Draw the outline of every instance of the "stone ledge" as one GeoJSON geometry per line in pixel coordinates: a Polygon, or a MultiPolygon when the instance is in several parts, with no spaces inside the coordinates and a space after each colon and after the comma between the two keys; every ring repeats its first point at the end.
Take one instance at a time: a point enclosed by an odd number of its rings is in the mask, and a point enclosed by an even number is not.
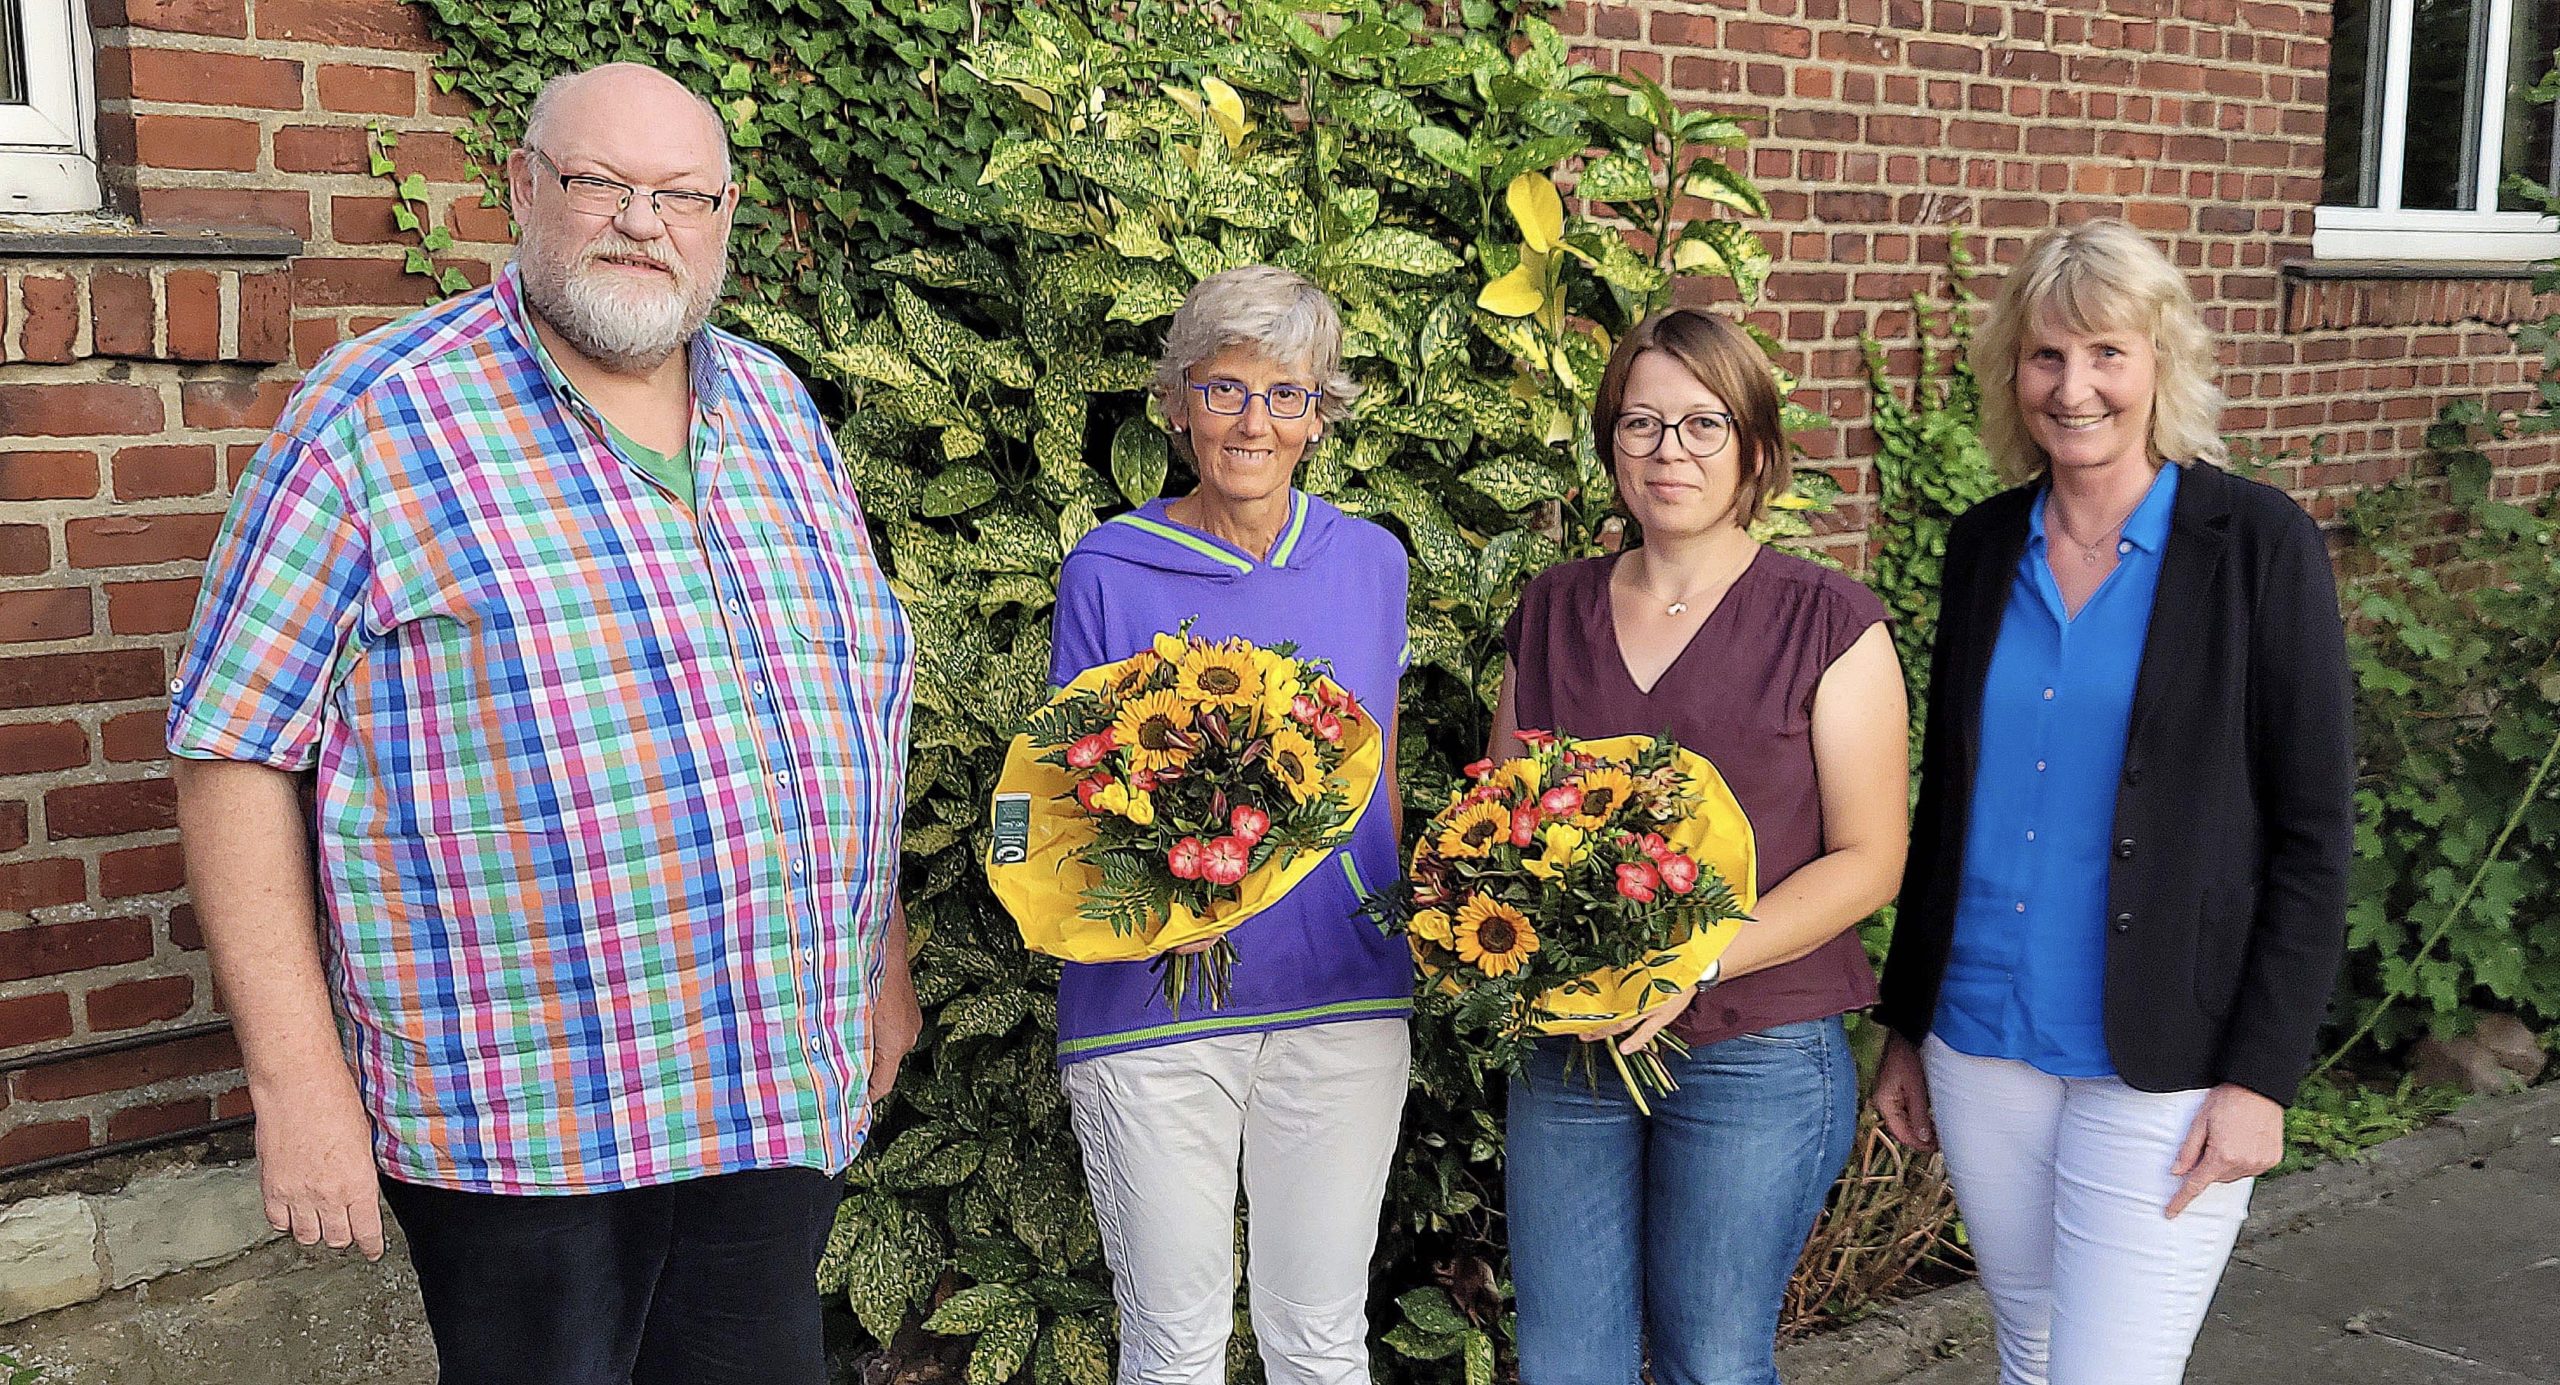
{"type": "Polygon", "coordinates": [[[95,1300],[107,1289],[122,1289],[181,1271],[222,1264],[278,1236],[266,1221],[255,1167],[245,1163],[201,1168],[171,1168],[145,1176],[110,1194],[67,1192],[21,1199],[0,1213],[0,1324],[95,1300]]]}
{"type": "Polygon", "coordinates": [[[243,259],[288,260],[303,252],[301,237],[284,228],[227,228],[147,225],[106,217],[72,215],[0,215],[0,258],[103,259],[243,259]]]}

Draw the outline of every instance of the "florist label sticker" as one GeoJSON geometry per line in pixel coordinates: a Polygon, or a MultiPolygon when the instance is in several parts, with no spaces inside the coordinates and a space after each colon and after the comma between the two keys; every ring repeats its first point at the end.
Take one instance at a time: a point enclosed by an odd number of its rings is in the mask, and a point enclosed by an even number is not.
{"type": "Polygon", "coordinates": [[[993,864],[1019,864],[1027,860],[1031,815],[1031,795],[1027,793],[1002,793],[995,796],[993,802],[993,864]]]}

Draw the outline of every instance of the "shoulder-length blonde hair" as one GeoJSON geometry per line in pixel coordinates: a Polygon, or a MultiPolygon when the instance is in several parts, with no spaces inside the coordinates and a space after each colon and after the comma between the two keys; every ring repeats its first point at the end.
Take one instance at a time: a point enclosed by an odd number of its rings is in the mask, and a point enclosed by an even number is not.
{"type": "Polygon", "coordinates": [[[2158,248],[2121,220],[2101,219],[2052,230],[2032,243],[2007,277],[1972,341],[1968,358],[1980,388],[1982,440],[1998,472],[2010,485],[2033,481],[2046,471],[2049,460],[2027,430],[2015,393],[2020,351],[2031,327],[2040,319],[2073,333],[2132,332],[2146,336],[2155,350],[2156,370],[2150,434],[2154,455],[2172,461],[2228,462],[2228,452],[2218,428],[2225,399],[2218,385],[2214,344],[2184,277],[2158,248]]]}

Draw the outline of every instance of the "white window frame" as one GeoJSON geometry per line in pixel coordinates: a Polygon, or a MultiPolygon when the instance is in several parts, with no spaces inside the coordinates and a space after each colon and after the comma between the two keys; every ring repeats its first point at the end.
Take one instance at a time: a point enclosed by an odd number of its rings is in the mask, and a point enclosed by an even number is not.
{"type": "Polygon", "coordinates": [[[94,210],[100,206],[93,47],[84,0],[20,0],[27,101],[0,106],[0,212],[64,212],[94,210]]]}
{"type": "MultiPolygon", "coordinates": [[[[2420,210],[2399,208],[2407,129],[2406,120],[2414,23],[2413,0],[2373,0],[2385,11],[2382,52],[2368,57],[2368,83],[2378,74],[2382,82],[2375,173],[2377,208],[2317,206],[2312,248],[2314,259],[2522,262],[2560,257],[2560,220],[2533,212],[2420,210]]],[[[2493,209],[2504,177],[2504,91],[2516,0],[2488,0],[2481,121],[2474,179],[2493,209]]]]}

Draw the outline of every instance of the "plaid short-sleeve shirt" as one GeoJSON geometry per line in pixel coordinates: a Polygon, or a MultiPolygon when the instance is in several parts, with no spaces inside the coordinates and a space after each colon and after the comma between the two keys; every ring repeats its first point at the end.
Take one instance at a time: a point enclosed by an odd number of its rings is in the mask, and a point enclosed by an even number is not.
{"type": "Polygon", "coordinates": [[[690,343],[697,508],[690,510],[617,453],[598,417],[539,356],[514,273],[338,348],[311,375],[242,480],[214,554],[170,712],[172,754],[316,770],[316,832],[332,989],[387,1173],[432,1186],[510,1193],[598,1192],[752,1167],[845,1165],[865,1132],[866,1032],[896,871],[912,670],[908,625],[877,564],[831,438],[801,383],[769,352],[712,329],[690,343]]]}

